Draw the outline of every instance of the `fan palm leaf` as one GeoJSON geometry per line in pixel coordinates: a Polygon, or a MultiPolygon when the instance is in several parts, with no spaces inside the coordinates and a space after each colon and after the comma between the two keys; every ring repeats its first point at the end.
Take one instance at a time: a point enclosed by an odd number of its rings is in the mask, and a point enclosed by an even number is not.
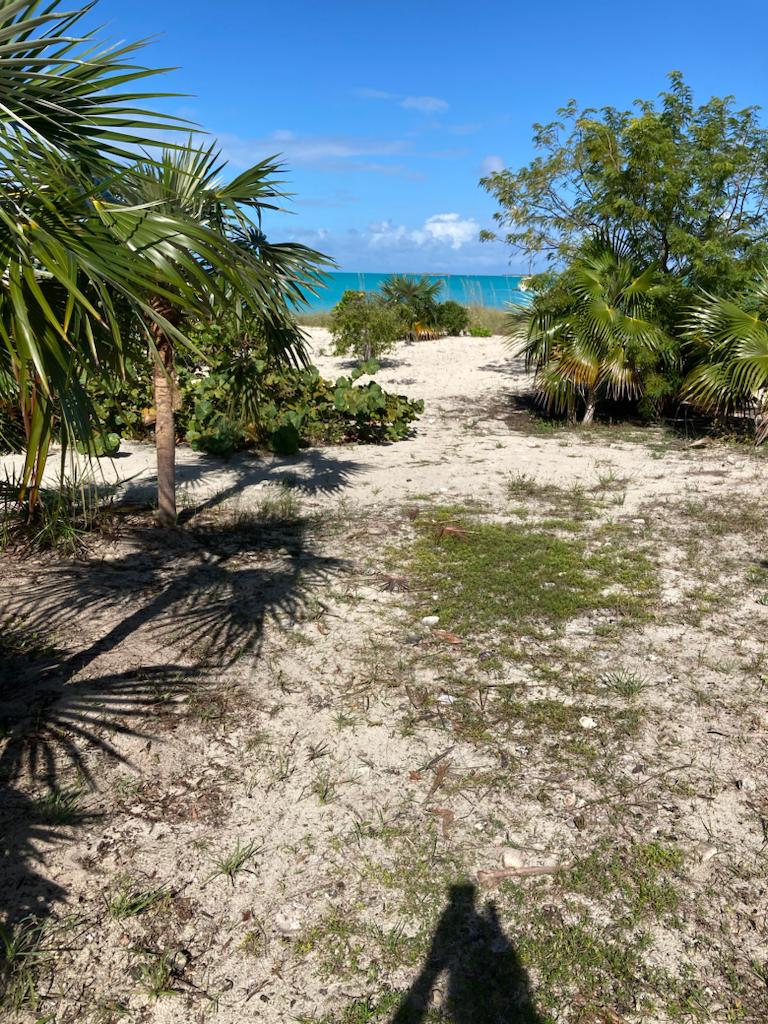
{"type": "Polygon", "coordinates": [[[765,407],[768,402],[768,270],[740,300],[705,295],[690,312],[686,330],[688,341],[697,363],[684,382],[683,397],[703,409],[721,414],[752,413],[756,414],[756,442],[761,443],[768,434],[768,429],[763,423],[765,407]]]}
{"type": "Polygon", "coordinates": [[[572,413],[580,403],[584,406],[584,422],[591,421],[600,398],[635,400],[642,397],[644,372],[666,357],[672,342],[659,323],[658,303],[665,295],[656,268],[639,266],[623,241],[601,236],[593,239],[549,291],[535,296],[532,305],[513,309],[508,322],[508,333],[514,349],[525,357],[527,369],[534,371],[534,386],[548,411],[572,413]]]}

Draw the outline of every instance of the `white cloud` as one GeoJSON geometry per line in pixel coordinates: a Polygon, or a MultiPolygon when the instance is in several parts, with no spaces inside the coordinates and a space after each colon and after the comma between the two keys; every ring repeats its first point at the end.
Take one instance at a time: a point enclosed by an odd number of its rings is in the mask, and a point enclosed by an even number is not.
{"type": "MultiPolygon", "coordinates": [[[[224,157],[235,167],[247,167],[268,156],[278,154],[291,164],[304,164],[316,166],[325,166],[329,169],[342,169],[345,162],[367,158],[384,158],[402,155],[411,148],[412,144],[404,140],[345,136],[300,136],[289,130],[282,129],[263,137],[250,139],[224,133],[218,136],[224,157]]],[[[404,169],[365,161],[350,166],[355,170],[368,170],[386,173],[402,173],[404,169]]]]}
{"type": "Polygon", "coordinates": [[[400,106],[406,109],[411,109],[419,111],[423,113],[432,113],[443,112],[449,109],[449,105],[447,101],[436,97],[428,96],[407,96],[401,100],[400,106]]]}
{"type": "Polygon", "coordinates": [[[480,225],[472,218],[461,218],[458,213],[434,214],[428,218],[421,229],[412,233],[414,240],[422,244],[438,241],[448,244],[452,249],[457,250],[468,242],[477,238],[480,230],[480,225]]]}
{"type": "Polygon", "coordinates": [[[369,245],[373,248],[384,248],[401,247],[405,244],[414,249],[426,249],[447,248],[455,250],[478,238],[480,226],[473,218],[463,218],[457,213],[434,214],[426,219],[421,227],[410,229],[403,225],[397,225],[388,220],[369,224],[368,235],[369,245]]]}
{"type": "Polygon", "coordinates": [[[479,240],[480,225],[473,217],[463,217],[457,213],[443,213],[429,216],[417,227],[397,223],[389,219],[370,223],[366,230],[328,231],[324,229],[298,229],[291,238],[317,248],[334,258],[342,269],[371,272],[450,273],[509,273],[508,249],[500,243],[484,243],[479,240]]]}
{"type": "Polygon", "coordinates": [[[382,100],[397,102],[399,106],[407,110],[415,110],[425,114],[432,114],[446,112],[449,108],[449,103],[442,98],[431,96],[405,96],[371,88],[361,88],[355,90],[355,95],[363,99],[382,100]]]}
{"type": "Polygon", "coordinates": [[[481,164],[481,172],[484,176],[499,172],[504,169],[504,162],[501,156],[493,154],[485,156],[481,164]]]}
{"type": "Polygon", "coordinates": [[[362,98],[381,100],[397,100],[398,98],[395,94],[377,89],[367,88],[363,88],[355,90],[356,95],[362,98]]]}

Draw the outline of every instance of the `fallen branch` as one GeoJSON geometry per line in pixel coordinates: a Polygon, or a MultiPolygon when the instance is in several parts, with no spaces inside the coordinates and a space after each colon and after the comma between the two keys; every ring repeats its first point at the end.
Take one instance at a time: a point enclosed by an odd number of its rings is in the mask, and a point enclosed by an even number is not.
{"type": "Polygon", "coordinates": [[[510,878],[540,875],[552,875],[571,867],[573,862],[565,862],[554,865],[530,865],[490,871],[478,871],[477,878],[479,884],[489,886],[510,878]]]}

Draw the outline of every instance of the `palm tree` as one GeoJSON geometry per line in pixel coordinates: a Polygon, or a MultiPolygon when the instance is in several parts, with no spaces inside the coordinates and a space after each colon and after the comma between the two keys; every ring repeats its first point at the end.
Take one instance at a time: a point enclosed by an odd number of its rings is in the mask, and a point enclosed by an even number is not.
{"type": "Polygon", "coordinates": [[[738,300],[705,295],[691,311],[686,332],[692,352],[697,363],[684,382],[682,394],[685,399],[708,411],[723,415],[738,413],[752,413],[755,419],[755,443],[760,444],[768,438],[768,269],[750,290],[738,300]]]}
{"type": "MultiPolygon", "coordinates": [[[[254,254],[247,258],[220,224],[180,205],[145,199],[162,181],[161,165],[149,155],[127,172],[129,161],[154,151],[153,132],[186,129],[163,115],[146,113],[146,104],[163,93],[137,92],[135,83],[159,72],[130,63],[140,44],[99,49],[94,33],[77,33],[78,24],[94,4],[72,12],[60,12],[60,0],[0,0],[0,344],[5,346],[27,435],[27,456],[20,498],[29,493],[30,514],[51,441],[54,411],[62,418],[62,434],[87,438],[93,428],[87,397],[79,382],[88,368],[110,361],[120,371],[125,348],[141,333],[183,344],[188,342],[179,325],[184,316],[206,316],[214,305],[229,301],[255,301],[273,327],[273,337],[289,342],[281,301],[268,298],[269,282],[281,279],[279,265],[271,279],[254,254]]],[[[248,193],[247,175],[236,179],[248,193]]],[[[242,198],[229,186],[234,204],[242,198]]]]}
{"type": "Polygon", "coordinates": [[[67,432],[87,435],[90,429],[87,401],[78,383],[81,365],[120,357],[125,343],[124,324],[144,316],[162,319],[143,299],[150,283],[194,309],[206,275],[190,273],[183,260],[192,236],[201,247],[205,244],[195,223],[179,223],[153,210],[119,206],[112,199],[112,183],[123,173],[126,160],[153,143],[152,132],[183,127],[163,116],[147,113],[144,106],[162,93],[136,91],[136,82],[159,73],[130,63],[138,44],[100,49],[93,32],[77,34],[78,23],[93,5],[61,13],[59,0],[0,0],[0,342],[5,348],[27,434],[27,456],[21,498],[31,480],[30,507],[31,511],[50,443],[55,405],[67,432]]]}
{"type": "Polygon", "coordinates": [[[380,284],[380,291],[386,303],[400,308],[405,313],[409,330],[428,330],[436,326],[438,313],[437,298],[443,286],[442,280],[432,282],[426,274],[419,277],[407,275],[391,275],[380,284]]]}
{"type": "Polygon", "coordinates": [[[526,368],[535,370],[534,385],[546,410],[575,418],[578,409],[583,409],[582,423],[591,424],[601,399],[640,399],[645,393],[647,377],[665,360],[674,359],[674,342],[661,325],[659,304],[669,292],[655,266],[639,266],[626,242],[600,235],[587,244],[576,259],[548,290],[535,296],[531,304],[514,308],[509,317],[508,333],[516,352],[525,356],[526,368]]]}
{"type": "MultiPolygon", "coordinates": [[[[123,203],[192,222],[210,234],[215,243],[202,251],[193,237],[185,258],[194,267],[193,283],[201,269],[207,274],[206,288],[207,316],[228,313],[234,304],[260,321],[271,355],[294,360],[304,360],[303,337],[290,311],[320,282],[320,267],[329,261],[303,245],[270,243],[259,227],[264,210],[277,208],[274,201],[283,198],[277,174],[281,166],[273,160],[264,160],[227,183],[222,179],[226,166],[215,146],[197,147],[190,141],[185,149],[167,149],[157,161],[137,164],[116,186],[123,203]]],[[[154,353],[154,389],[158,492],[158,520],[165,526],[176,521],[175,476],[175,411],[174,334],[188,314],[188,304],[159,287],[151,289],[146,300],[152,314],[144,317],[154,353]]]]}

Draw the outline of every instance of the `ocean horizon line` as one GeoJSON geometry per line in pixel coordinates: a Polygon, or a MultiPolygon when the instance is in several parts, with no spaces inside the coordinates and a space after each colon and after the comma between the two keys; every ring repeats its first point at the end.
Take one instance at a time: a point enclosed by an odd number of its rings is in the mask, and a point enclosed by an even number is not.
{"type": "Polygon", "coordinates": [[[315,296],[310,296],[306,305],[307,311],[322,312],[332,309],[347,290],[377,292],[384,281],[392,276],[425,277],[436,283],[441,282],[443,286],[438,297],[440,301],[452,300],[465,305],[476,305],[494,308],[504,308],[508,305],[525,301],[525,291],[520,287],[520,283],[527,275],[513,274],[412,273],[408,272],[330,271],[324,274],[325,281],[315,296]]]}

